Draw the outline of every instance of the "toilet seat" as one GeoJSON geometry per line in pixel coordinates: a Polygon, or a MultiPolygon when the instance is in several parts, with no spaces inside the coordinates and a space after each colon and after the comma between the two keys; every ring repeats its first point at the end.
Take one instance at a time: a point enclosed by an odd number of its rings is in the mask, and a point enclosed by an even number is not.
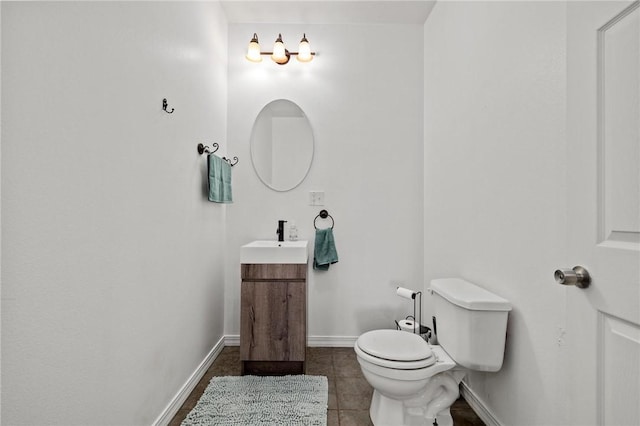
{"type": "Polygon", "coordinates": [[[387,368],[406,370],[412,370],[425,368],[434,364],[436,359],[428,343],[418,335],[403,331],[393,330],[374,330],[363,334],[357,340],[355,346],[356,352],[365,360],[371,363],[387,368]]]}

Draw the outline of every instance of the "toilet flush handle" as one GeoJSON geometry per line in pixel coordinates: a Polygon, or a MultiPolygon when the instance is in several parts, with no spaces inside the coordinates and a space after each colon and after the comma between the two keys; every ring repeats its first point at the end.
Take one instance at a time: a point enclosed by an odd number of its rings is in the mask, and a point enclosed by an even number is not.
{"type": "Polygon", "coordinates": [[[590,276],[588,272],[584,267],[580,266],[576,266],[572,269],[559,269],[555,271],[554,276],[555,280],[560,284],[565,285],[574,285],[579,288],[583,289],[588,288],[591,282],[590,276]]]}

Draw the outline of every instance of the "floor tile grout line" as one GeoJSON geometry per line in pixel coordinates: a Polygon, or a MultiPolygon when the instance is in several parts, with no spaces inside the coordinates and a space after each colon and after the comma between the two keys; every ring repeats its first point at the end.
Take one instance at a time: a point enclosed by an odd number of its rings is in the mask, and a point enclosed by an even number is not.
{"type": "Polygon", "coordinates": [[[333,375],[333,382],[335,390],[336,408],[336,413],[338,424],[338,426],[340,426],[341,422],[340,417],[340,405],[338,395],[337,385],[336,374],[335,358],[334,355],[335,350],[336,349],[332,348],[331,353],[331,363],[333,375]]]}

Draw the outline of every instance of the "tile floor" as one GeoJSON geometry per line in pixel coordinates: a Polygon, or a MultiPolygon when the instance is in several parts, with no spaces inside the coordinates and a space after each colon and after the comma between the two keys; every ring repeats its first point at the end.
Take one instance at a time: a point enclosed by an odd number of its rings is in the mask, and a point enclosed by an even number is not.
{"type": "MultiPolygon", "coordinates": [[[[368,410],[373,390],[363,376],[353,348],[314,348],[307,348],[307,375],[325,375],[328,379],[329,389],[327,426],[363,426],[372,425],[369,416],[368,410]]],[[[240,375],[239,347],[225,347],[221,353],[200,381],[171,422],[169,426],[178,426],[195,405],[213,376],[240,375]]],[[[461,398],[450,408],[455,426],[485,426],[464,400],[461,398]]]]}

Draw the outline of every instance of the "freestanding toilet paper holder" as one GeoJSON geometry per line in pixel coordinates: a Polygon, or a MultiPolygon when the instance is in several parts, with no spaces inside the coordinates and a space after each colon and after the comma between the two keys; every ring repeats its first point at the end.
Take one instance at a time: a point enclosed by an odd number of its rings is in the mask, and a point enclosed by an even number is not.
{"type": "MultiPolygon", "coordinates": [[[[409,320],[410,318],[415,322],[416,320],[419,326],[420,327],[413,327],[413,333],[421,335],[426,334],[428,335],[430,331],[430,328],[423,325],[422,322],[422,291],[414,291],[401,287],[397,287],[396,294],[404,298],[409,298],[413,300],[413,315],[406,316],[405,320],[409,320]],[[417,320],[416,311],[416,300],[419,296],[418,311],[420,320],[418,322],[417,320]]],[[[400,325],[397,320],[395,320],[396,326],[398,330],[402,329],[400,325]]]]}

